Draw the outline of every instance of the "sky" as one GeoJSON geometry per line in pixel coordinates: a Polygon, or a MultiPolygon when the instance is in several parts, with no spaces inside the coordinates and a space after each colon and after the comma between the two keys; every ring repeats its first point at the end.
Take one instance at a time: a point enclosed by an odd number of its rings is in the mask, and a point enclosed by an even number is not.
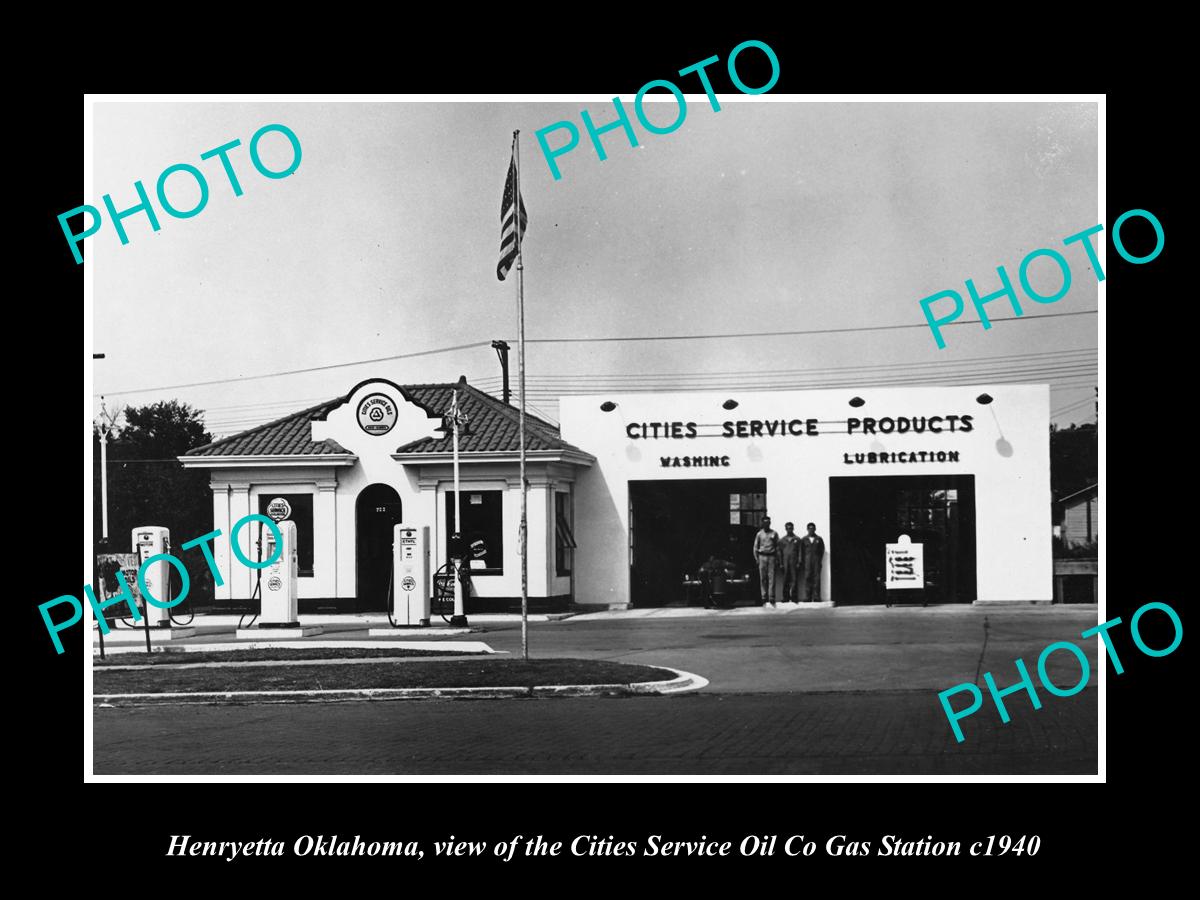
{"type": "MultiPolygon", "coordinates": [[[[206,208],[189,219],[170,218],[154,201],[162,229],[155,233],[143,213],[124,219],[130,243],[122,246],[109,220],[84,248],[93,279],[96,410],[177,398],[205,410],[210,432],[227,435],[339,395],[370,376],[406,383],[467,380],[498,395],[500,366],[490,340],[508,339],[516,389],[516,273],[497,281],[500,202],[515,129],[521,130],[521,188],[530,221],[524,242],[527,388],[532,411],[554,418],[560,393],[659,387],[788,388],[837,384],[1040,381],[1052,384],[1051,407],[1059,424],[1094,420],[1098,286],[1081,248],[1062,248],[1062,239],[1097,224],[1097,112],[1095,103],[821,103],[722,96],[716,113],[703,95],[689,96],[685,122],[670,135],[651,135],[629,111],[640,146],[633,148],[620,128],[601,136],[608,158],[599,161],[579,117],[586,108],[598,126],[616,119],[611,99],[564,102],[97,102],[94,108],[92,206],[110,193],[117,210],[134,205],[139,178],[150,195],[162,170],[186,162],[203,171],[211,193],[206,208]],[[1048,306],[1022,300],[1027,319],[982,328],[970,306],[939,351],[928,328],[923,325],[919,299],[974,279],[982,294],[1000,288],[996,267],[1004,264],[1015,285],[1021,259],[1040,247],[1061,248],[1075,276],[1066,297],[1048,306]],[[287,178],[265,179],[252,166],[247,147],[258,128],[277,122],[292,128],[303,149],[299,168],[287,178]],[[557,160],[563,176],[555,181],[537,143],[536,131],[565,119],[577,125],[581,144],[557,160]],[[242,145],[229,153],[244,193],[236,198],[218,162],[199,155],[236,138],[242,145]],[[342,364],[478,343],[482,346],[352,366],[342,364]],[[316,367],[322,371],[263,378],[254,376],[316,367]]],[[[259,144],[264,165],[282,170],[292,158],[286,138],[272,132],[259,144]]],[[[186,173],[167,180],[168,197],[179,209],[194,206],[199,191],[186,173]]],[[[1052,295],[1062,281],[1053,263],[1043,258],[1030,269],[1033,287],[1052,295]]],[[[652,121],[666,125],[677,112],[671,98],[645,106],[652,121]]],[[[989,305],[992,317],[1013,316],[1006,301],[989,305]]]]}

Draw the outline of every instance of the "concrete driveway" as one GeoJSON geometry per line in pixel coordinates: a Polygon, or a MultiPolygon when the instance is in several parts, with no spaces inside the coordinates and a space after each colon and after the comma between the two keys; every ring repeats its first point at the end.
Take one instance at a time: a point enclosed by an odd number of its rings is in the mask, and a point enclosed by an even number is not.
{"type": "MultiPolygon", "coordinates": [[[[810,609],[783,607],[714,611],[677,609],[584,615],[530,626],[530,656],[571,656],[663,665],[700,674],[711,681],[707,691],[744,693],[813,691],[942,690],[975,678],[990,670],[1000,687],[1019,678],[1013,661],[1021,656],[1032,673],[1041,650],[1055,641],[1073,641],[1085,651],[1091,667],[1091,685],[1095,685],[1098,638],[1082,639],[1080,633],[1097,623],[1096,606],[1029,606],[999,609],[972,606],[892,607],[870,606],[810,609]]],[[[1047,672],[1056,684],[1069,688],[1080,679],[1079,665],[1071,653],[1057,651],[1048,659],[1047,672]]],[[[519,624],[489,624],[484,639],[494,649],[520,654],[519,624]]]]}

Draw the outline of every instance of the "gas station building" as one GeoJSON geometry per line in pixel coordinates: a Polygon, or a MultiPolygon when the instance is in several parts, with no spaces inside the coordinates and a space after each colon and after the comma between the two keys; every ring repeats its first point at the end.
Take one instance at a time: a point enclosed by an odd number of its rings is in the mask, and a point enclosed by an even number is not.
{"type": "MultiPolygon", "coordinates": [[[[297,530],[299,612],[384,612],[388,605],[394,525],[428,526],[431,573],[447,560],[448,540],[453,528],[454,488],[451,437],[441,428],[455,389],[470,432],[460,436],[460,530],[467,541],[483,540],[487,554],[471,561],[472,589],[466,612],[503,611],[519,606],[520,594],[518,410],[464,382],[404,385],[376,378],[359,383],[341,397],[192,450],[179,459],[185,467],[209,470],[214,528],[229,536],[233,524],[250,513],[266,514],[273,500],[282,499],[297,530]]],[[[526,415],[529,550],[528,585],[531,609],[565,609],[575,597],[573,513],[575,479],[593,463],[592,456],[563,440],[554,426],[532,415],[526,415]]],[[[217,604],[245,606],[254,592],[255,571],[233,560],[225,541],[215,541],[213,554],[225,584],[215,587],[217,604]]],[[[244,554],[252,559],[253,527],[243,527],[238,536],[244,554]]]]}
{"type": "MultiPolygon", "coordinates": [[[[594,454],[595,464],[580,472],[574,488],[577,600],[609,607],[640,606],[679,602],[683,579],[713,555],[752,571],[754,535],[766,514],[779,535],[790,520],[800,536],[811,521],[826,542],[820,598],[836,605],[893,602],[965,603],[1052,602],[1052,556],[1048,386],[1019,384],[948,387],[869,387],[804,391],[638,393],[560,399],[561,434],[594,454]],[[923,573],[916,590],[905,590],[888,575],[887,554],[903,535],[920,548],[923,573]]],[[[758,602],[756,584],[744,600],[758,602]]],[[[777,578],[777,600],[782,600],[782,578],[777,578]]]]}
{"type": "MultiPolygon", "coordinates": [[[[526,415],[529,550],[528,583],[531,610],[657,606],[687,602],[681,585],[711,556],[753,570],[752,540],[766,514],[779,534],[790,520],[801,535],[810,521],[827,542],[819,599],[845,604],[894,602],[965,603],[1051,602],[1052,584],[1048,386],[1019,384],[946,387],[868,387],[807,391],[639,393],[561,398],[560,426],[526,415]],[[898,542],[915,562],[919,584],[897,584],[891,555],[898,542]]],[[[297,529],[299,612],[382,612],[388,607],[394,525],[428,527],[431,572],[446,561],[454,498],[451,438],[441,423],[455,389],[471,430],[460,438],[461,530],[466,541],[483,540],[487,554],[472,561],[472,590],[465,612],[513,611],[520,599],[518,411],[465,382],[405,385],[372,378],[333,400],[192,450],[180,459],[184,466],[210,471],[214,526],[228,536],[233,523],[280,500],[297,529]]],[[[216,588],[218,602],[246,606],[254,588],[254,571],[230,558],[225,541],[216,541],[216,561],[225,583],[216,588]]],[[[253,528],[238,535],[248,557],[253,528]]]]}

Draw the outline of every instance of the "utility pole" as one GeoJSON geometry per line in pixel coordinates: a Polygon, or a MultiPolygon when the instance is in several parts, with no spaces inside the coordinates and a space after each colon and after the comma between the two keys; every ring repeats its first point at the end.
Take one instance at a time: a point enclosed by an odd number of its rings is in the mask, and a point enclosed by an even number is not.
{"type": "Polygon", "coordinates": [[[99,426],[100,434],[102,514],[102,539],[108,539],[108,507],[107,484],[107,453],[106,449],[108,436],[115,426],[116,420],[120,417],[122,409],[118,409],[115,415],[110,416],[107,412],[104,397],[101,395],[101,421],[99,426]]]}
{"type": "Polygon", "coordinates": [[[495,340],[490,344],[497,352],[502,369],[502,399],[504,404],[510,404],[511,394],[509,380],[509,366],[508,357],[509,345],[506,341],[500,340],[495,340]]]}
{"type": "MultiPolygon", "coordinates": [[[[102,494],[102,521],[103,539],[107,539],[107,496],[106,473],[106,447],[107,431],[102,428],[101,437],[102,494]]],[[[101,660],[105,660],[104,631],[103,627],[97,629],[99,641],[99,653],[101,660]]],[[[93,360],[104,359],[105,353],[92,353],[93,360]]],[[[97,577],[95,587],[96,592],[100,592],[100,581],[97,577]]],[[[96,574],[96,561],[93,557],[93,573],[96,574]]],[[[104,408],[102,396],[102,414],[104,408]]],[[[106,543],[104,548],[108,549],[106,543]]]]}

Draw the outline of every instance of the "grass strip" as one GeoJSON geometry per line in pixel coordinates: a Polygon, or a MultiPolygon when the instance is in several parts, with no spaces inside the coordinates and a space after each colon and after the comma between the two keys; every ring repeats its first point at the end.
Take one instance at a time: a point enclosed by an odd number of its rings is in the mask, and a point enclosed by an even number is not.
{"type": "Polygon", "coordinates": [[[388,688],[517,687],[574,684],[623,684],[674,679],[674,672],[653,667],[599,660],[560,659],[529,660],[497,659],[466,659],[462,660],[438,660],[401,666],[382,664],[276,667],[104,671],[98,668],[94,673],[94,695],[108,694],[213,691],[314,690],[388,688]]]}
{"type": "Polygon", "coordinates": [[[336,659],[352,659],[443,656],[454,655],[470,656],[489,655],[481,651],[450,651],[437,649],[436,643],[431,643],[430,649],[369,648],[353,647],[343,648],[271,648],[205,652],[189,652],[178,650],[166,650],[149,654],[143,652],[110,654],[103,660],[93,657],[93,667],[98,670],[106,666],[157,665],[174,665],[213,662],[336,659]]]}

